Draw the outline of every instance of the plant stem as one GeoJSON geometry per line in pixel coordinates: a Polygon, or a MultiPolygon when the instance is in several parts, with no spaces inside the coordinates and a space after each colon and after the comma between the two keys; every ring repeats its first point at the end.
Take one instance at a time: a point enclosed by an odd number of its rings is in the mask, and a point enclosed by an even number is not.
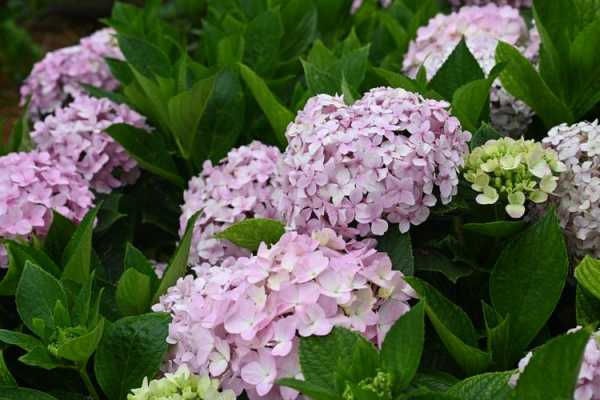
{"type": "Polygon", "coordinates": [[[100,400],[100,397],[93,384],[86,370],[86,366],[84,365],[79,371],[80,376],[82,379],[85,385],[87,390],[94,400],[100,400]]]}

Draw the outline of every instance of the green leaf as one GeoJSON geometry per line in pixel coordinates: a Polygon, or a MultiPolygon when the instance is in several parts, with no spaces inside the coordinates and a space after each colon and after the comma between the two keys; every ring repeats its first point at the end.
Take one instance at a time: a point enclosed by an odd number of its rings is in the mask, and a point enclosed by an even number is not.
{"type": "Polygon", "coordinates": [[[44,251],[57,263],[62,263],[62,255],[70,239],[73,235],[77,227],[77,225],[56,211],[53,211],[52,223],[44,243],[44,251]]]}
{"type": "Polygon", "coordinates": [[[544,217],[507,244],[498,258],[490,279],[490,295],[493,306],[501,316],[509,315],[511,346],[511,353],[507,358],[515,362],[546,323],[560,298],[568,271],[568,259],[562,231],[555,213],[552,209],[544,217]]]}
{"type": "Polygon", "coordinates": [[[578,264],[575,270],[575,277],[578,283],[597,299],[600,300],[600,260],[587,256],[578,264]]]}
{"type": "Polygon", "coordinates": [[[535,351],[528,365],[520,376],[515,391],[515,399],[532,400],[563,399],[571,399],[575,390],[579,372],[585,348],[591,334],[591,327],[581,329],[577,332],[560,336],[551,340],[535,351]]]}
{"type": "Polygon", "coordinates": [[[451,375],[447,373],[440,371],[428,371],[424,372],[417,372],[413,380],[412,385],[418,388],[426,388],[433,391],[445,391],[455,384],[458,383],[458,379],[451,375]]]}
{"type": "Polygon", "coordinates": [[[154,285],[158,286],[158,279],[154,268],[152,264],[141,251],[134,247],[131,243],[127,243],[125,250],[125,254],[123,264],[125,269],[133,268],[134,269],[150,278],[154,285]]]}
{"type": "Polygon", "coordinates": [[[268,245],[276,243],[285,232],[285,226],[279,221],[268,219],[253,218],[255,219],[246,219],[232,225],[215,235],[217,238],[227,240],[241,247],[252,251],[256,251],[262,242],[268,245]]]}
{"type": "Polygon", "coordinates": [[[69,340],[66,340],[60,343],[57,348],[57,355],[62,358],[78,363],[81,365],[86,365],[87,361],[98,347],[104,331],[104,319],[102,318],[94,328],[94,329],[81,336],[76,337],[69,340]]]}
{"type": "Polygon", "coordinates": [[[115,124],[106,129],[107,133],[127,150],[127,151],[140,165],[144,169],[150,172],[166,179],[180,187],[185,187],[184,180],[179,176],[176,165],[166,150],[166,147],[161,137],[157,132],[149,133],[142,129],[125,124],[115,124]]]}
{"type": "Polygon", "coordinates": [[[306,60],[301,60],[303,66],[305,78],[308,88],[313,95],[321,94],[327,94],[334,95],[338,90],[340,83],[334,73],[324,69],[306,60]]]}
{"type": "Polygon", "coordinates": [[[315,384],[311,382],[304,381],[291,378],[285,378],[277,381],[277,384],[283,386],[288,387],[294,389],[307,396],[315,400],[339,400],[339,396],[334,392],[331,391],[329,387],[323,387],[315,384]]]}
{"type": "Polygon", "coordinates": [[[10,345],[14,345],[24,350],[29,351],[33,350],[36,347],[43,345],[41,341],[33,336],[32,336],[19,332],[2,329],[0,329],[0,342],[10,345]]]}
{"type": "Polygon", "coordinates": [[[353,349],[357,342],[362,339],[357,333],[339,327],[335,327],[328,336],[313,336],[301,338],[299,351],[300,363],[305,380],[314,385],[331,390],[336,390],[340,393],[345,388],[339,388],[337,384],[336,373],[339,367],[347,368],[351,364],[352,354],[348,349],[353,349]]]}
{"type": "Polygon", "coordinates": [[[159,313],[151,313],[138,316],[123,318],[108,326],[96,352],[94,369],[98,382],[109,400],[125,400],[130,390],[140,386],[144,377],[153,377],[159,372],[160,366],[167,351],[168,347],[166,340],[170,318],[168,315],[159,313]]]}
{"type": "Polygon", "coordinates": [[[512,389],[508,382],[513,373],[511,370],[506,372],[499,372],[487,373],[470,377],[452,386],[446,393],[453,395],[463,400],[509,400],[512,389]]]}
{"type": "Polygon", "coordinates": [[[251,67],[261,76],[267,76],[274,68],[279,55],[280,44],[284,35],[283,26],[279,10],[270,10],[260,14],[250,22],[247,26],[244,39],[246,44],[244,57],[245,63],[251,67]]]}
{"type": "Polygon", "coordinates": [[[170,59],[161,49],[148,41],[121,34],[118,34],[117,37],[120,48],[127,62],[146,77],[151,78],[156,74],[165,77],[170,76],[172,68],[170,59]]]}
{"type": "Polygon", "coordinates": [[[482,79],[469,82],[458,88],[454,91],[452,99],[452,114],[458,118],[461,123],[462,127],[472,132],[476,131],[480,126],[486,114],[489,114],[489,99],[490,89],[493,79],[482,79]]]}
{"type": "Polygon", "coordinates": [[[485,75],[476,59],[471,53],[463,38],[455,48],[448,58],[440,68],[430,82],[430,87],[440,94],[446,99],[451,101],[456,90],[462,86],[472,81],[484,79],[485,75]]]}
{"type": "Polygon", "coordinates": [[[199,131],[199,124],[214,88],[215,77],[201,80],[195,83],[190,89],[185,91],[170,99],[168,103],[169,126],[175,135],[180,152],[185,159],[190,159],[196,137],[199,131]]]}
{"type": "Polygon", "coordinates": [[[281,16],[285,32],[281,44],[281,55],[284,60],[291,60],[297,57],[305,51],[313,42],[317,35],[318,13],[313,0],[288,0],[284,5],[281,12],[281,16]]]}
{"type": "Polygon", "coordinates": [[[136,315],[146,312],[150,307],[152,298],[151,285],[151,279],[146,275],[139,272],[133,268],[128,268],[122,275],[118,282],[116,292],[116,299],[119,310],[123,316],[136,315]]]}
{"type": "Polygon", "coordinates": [[[180,277],[184,275],[187,270],[188,257],[196,221],[201,211],[194,214],[187,222],[186,230],[181,240],[173,257],[164,273],[158,288],[154,294],[152,301],[153,304],[158,302],[159,298],[168,290],[168,288],[174,285],[180,277]]]}
{"type": "Polygon", "coordinates": [[[0,387],[0,399],[5,400],[57,400],[56,398],[50,395],[36,390],[24,388],[0,387]]]}
{"type": "Polygon", "coordinates": [[[269,121],[270,124],[275,132],[278,142],[280,146],[287,146],[287,141],[285,135],[285,131],[288,125],[294,118],[294,114],[279,102],[277,98],[271,91],[264,81],[251,69],[241,64],[240,69],[241,75],[246,84],[269,121]]]}
{"type": "Polygon", "coordinates": [[[478,335],[471,321],[465,312],[446,298],[433,287],[424,281],[414,277],[405,277],[406,280],[426,303],[425,310],[437,333],[449,352],[464,371],[468,374],[474,374],[486,370],[491,363],[491,355],[478,349],[477,347],[478,335]]]}
{"type": "Polygon", "coordinates": [[[418,271],[429,271],[441,273],[449,280],[455,284],[460,278],[468,276],[474,271],[471,268],[462,263],[454,262],[440,252],[433,249],[428,249],[422,248],[416,250],[417,256],[415,259],[415,269],[418,271]]]}
{"type": "Polygon", "coordinates": [[[490,306],[486,303],[482,301],[483,307],[483,312],[487,335],[487,344],[488,350],[492,355],[493,360],[498,369],[509,369],[512,365],[512,361],[509,357],[511,344],[510,337],[510,330],[509,315],[505,317],[499,314],[490,306]]]}
{"type": "Polygon", "coordinates": [[[520,221],[496,221],[485,223],[469,223],[462,225],[465,231],[471,232],[494,238],[507,238],[515,235],[522,231],[527,226],[527,222],[519,220],[520,221]]]}
{"type": "Polygon", "coordinates": [[[5,249],[7,250],[9,262],[7,271],[0,283],[0,295],[12,296],[15,292],[23,269],[27,261],[37,265],[55,276],[60,276],[60,269],[43,251],[35,249],[35,247],[8,240],[4,240],[5,249]]]}
{"type": "Polygon", "coordinates": [[[368,65],[370,47],[368,44],[367,46],[361,47],[342,55],[341,59],[334,66],[333,72],[334,70],[337,81],[341,83],[342,79],[346,79],[349,85],[354,89],[358,90],[365,77],[368,65]]]}
{"type": "Polygon", "coordinates": [[[391,259],[393,268],[395,270],[401,271],[404,275],[413,275],[415,267],[415,260],[413,256],[412,244],[410,234],[409,232],[401,233],[397,227],[391,227],[378,241],[377,247],[379,251],[387,253],[391,259]]]}
{"type": "Polygon", "coordinates": [[[576,319],[578,325],[585,325],[600,322],[600,300],[597,299],[585,289],[579,285],[577,285],[576,292],[576,319]]]}
{"type": "Polygon", "coordinates": [[[471,150],[484,144],[489,140],[493,140],[498,139],[502,137],[493,127],[484,122],[479,128],[478,130],[473,133],[471,140],[469,144],[471,150]]]}
{"type": "Polygon", "coordinates": [[[411,79],[401,74],[382,68],[374,67],[373,70],[379,77],[383,79],[387,82],[389,86],[396,88],[401,88],[414,93],[419,93],[418,87],[416,83],[411,79]]]}
{"type": "Polygon", "coordinates": [[[25,266],[18,285],[15,298],[18,312],[25,325],[33,332],[42,338],[46,338],[55,329],[53,313],[56,302],[59,301],[64,304],[68,304],[67,296],[61,284],[57,279],[34,264],[27,262],[25,266]],[[46,326],[44,331],[37,329],[34,323],[34,319],[39,319],[43,320],[46,326]]]}
{"type": "Polygon", "coordinates": [[[87,213],[75,231],[65,250],[63,256],[63,260],[64,270],[62,275],[62,279],[70,280],[78,283],[82,285],[89,281],[92,252],[92,243],[93,229],[98,211],[98,206],[87,213]]]}
{"type": "Polygon", "coordinates": [[[4,355],[4,351],[0,349],[0,388],[5,387],[17,387],[17,383],[15,379],[12,375],[5,362],[4,355]]]}
{"type": "Polygon", "coordinates": [[[58,368],[64,366],[55,358],[48,352],[47,346],[38,346],[33,349],[26,354],[17,359],[22,363],[29,366],[50,370],[58,368]]]}
{"type": "Polygon", "coordinates": [[[425,329],[424,323],[425,301],[422,300],[396,322],[388,332],[382,345],[380,357],[382,365],[386,371],[392,373],[394,386],[394,392],[398,392],[408,386],[413,379],[419,366],[423,349],[425,329]]]}
{"type": "Polygon", "coordinates": [[[528,104],[542,120],[548,129],[549,128],[564,122],[569,123],[573,122],[574,118],[570,111],[549,88],[532,65],[517,49],[506,43],[502,42],[497,44],[496,53],[496,62],[506,63],[505,69],[501,72],[500,77],[503,87],[512,95],[528,104]]]}

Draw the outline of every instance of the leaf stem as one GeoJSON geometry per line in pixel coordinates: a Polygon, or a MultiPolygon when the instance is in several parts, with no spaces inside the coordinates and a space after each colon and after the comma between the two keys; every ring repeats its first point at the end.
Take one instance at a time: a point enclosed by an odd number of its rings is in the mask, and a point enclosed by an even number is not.
{"type": "Polygon", "coordinates": [[[86,370],[86,365],[84,365],[79,371],[80,376],[82,379],[86,388],[91,396],[94,400],[99,400],[101,399],[88,374],[86,370]]]}

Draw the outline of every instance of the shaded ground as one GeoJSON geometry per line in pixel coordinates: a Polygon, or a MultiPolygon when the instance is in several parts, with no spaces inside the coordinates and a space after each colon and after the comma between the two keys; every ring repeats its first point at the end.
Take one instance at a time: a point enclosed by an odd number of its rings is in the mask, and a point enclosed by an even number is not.
{"type": "MultiPolygon", "coordinates": [[[[28,22],[24,27],[31,35],[33,39],[41,48],[44,53],[53,50],[63,47],[72,45],[77,43],[80,37],[90,34],[101,26],[93,19],[69,17],[58,15],[48,15],[33,21],[28,22]]],[[[14,120],[18,118],[21,112],[19,105],[19,89],[21,82],[13,79],[0,72],[0,118],[7,119],[3,131],[3,138],[7,134],[14,120]]],[[[9,40],[9,38],[0,38],[0,43],[4,40],[9,40]]]]}

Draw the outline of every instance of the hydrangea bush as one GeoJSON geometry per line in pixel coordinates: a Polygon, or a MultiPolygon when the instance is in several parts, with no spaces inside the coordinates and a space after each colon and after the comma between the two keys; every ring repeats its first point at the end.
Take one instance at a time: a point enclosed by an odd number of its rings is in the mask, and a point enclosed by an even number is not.
{"type": "Polygon", "coordinates": [[[388,230],[390,224],[398,224],[400,231],[407,232],[411,225],[419,225],[427,219],[431,209],[438,201],[437,192],[442,204],[448,204],[457,191],[458,177],[457,170],[463,165],[470,134],[462,130],[459,121],[448,113],[448,103],[426,99],[408,91],[381,87],[371,90],[361,99],[351,106],[346,106],[341,97],[321,95],[310,99],[286,132],[289,143],[281,164],[281,195],[280,208],[291,225],[302,232],[331,226],[346,237],[382,235],[388,230]]]}
{"type": "MultiPolygon", "coordinates": [[[[71,47],[50,52],[33,69],[21,88],[22,105],[30,104],[0,143],[0,399],[179,400],[397,400],[600,399],[598,323],[600,319],[600,156],[600,2],[568,0],[224,1],[191,2],[167,0],[115,4],[107,26],[71,47]]],[[[10,32],[27,15],[35,15],[32,2],[11,2],[0,24],[0,32],[10,32]]],[[[9,54],[19,40],[8,37],[9,54]]]]}
{"type": "MultiPolygon", "coordinates": [[[[484,6],[466,6],[448,15],[440,14],[431,19],[426,26],[419,28],[415,40],[411,42],[403,62],[403,70],[409,77],[415,77],[420,67],[424,67],[429,78],[434,77],[446,60],[463,37],[471,53],[479,63],[486,76],[496,64],[495,59],[496,45],[501,41],[517,47],[529,60],[537,60],[540,44],[539,35],[535,29],[529,31],[525,22],[518,10],[509,6],[500,6],[491,3],[484,6]]],[[[511,96],[502,86],[498,79],[493,85],[490,95],[491,122],[498,130],[507,135],[520,136],[530,123],[533,114],[527,105],[511,96]]]]}
{"type": "MultiPolygon", "coordinates": [[[[88,183],[77,173],[75,165],[67,163],[57,163],[47,152],[39,151],[35,151],[27,153],[13,153],[0,158],[0,227],[0,239],[27,239],[33,235],[43,236],[47,233],[52,220],[52,214],[53,210],[74,221],[80,221],[93,205],[94,195],[90,190],[88,183]]],[[[4,247],[0,245],[0,266],[6,266],[7,259],[4,247]]]]}
{"type": "Polygon", "coordinates": [[[54,114],[48,116],[43,120],[35,123],[31,136],[38,149],[49,153],[56,162],[63,164],[74,164],[79,172],[89,183],[92,188],[99,192],[108,192],[125,184],[133,184],[139,175],[137,164],[122,147],[103,131],[113,124],[126,123],[141,128],[146,127],[145,118],[124,105],[114,103],[107,99],[98,99],[79,94],[67,107],[55,109],[54,114]]]}
{"type": "Polygon", "coordinates": [[[109,68],[104,59],[109,58],[123,59],[114,37],[114,30],[107,28],[96,32],[88,37],[82,38],[79,44],[47,53],[43,60],[35,64],[29,76],[21,87],[21,103],[25,104],[29,100],[29,110],[33,118],[36,119],[55,110],[63,105],[68,99],[72,99],[86,92],[81,85],[86,84],[112,91],[118,87],[118,81],[113,78],[109,68]]]}
{"type": "Polygon", "coordinates": [[[275,205],[276,191],[275,172],[282,153],[275,147],[265,145],[254,141],[250,145],[231,150],[225,159],[216,165],[206,160],[200,175],[191,179],[185,192],[180,223],[180,235],[184,234],[187,223],[191,216],[200,210],[200,215],[196,223],[190,255],[190,263],[197,264],[206,261],[215,265],[230,258],[250,255],[247,251],[228,242],[216,239],[214,235],[233,223],[248,218],[258,217],[267,218],[278,218],[279,212],[275,205]]]}
{"type": "Polygon", "coordinates": [[[261,245],[256,256],[238,258],[233,264],[201,265],[194,268],[197,277],[188,276],[179,280],[153,309],[172,313],[173,321],[169,328],[168,342],[175,346],[166,367],[173,370],[181,365],[188,365],[193,372],[221,379],[225,388],[232,388],[238,395],[244,388],[251,398],[270,396],[294,400],[298,392],[275,386],[276,379],[300,375],[297,350],[298,337],[327,335],[334,326],[344,326],[361,333],[376,343],[380,343],[393,322],[409,309],[408,300],[415,296],[413,290],[404,282],[402,272],[393,271],[389,256],[373,249],[371,242],[346,242],[330,229],[324,229],[309,236],[293,232],[287,233],[274,246],[261,245]]]}
{"type": "Polygon", "coordinates": [[[572,125],[563,124],[553,128],[548,132],[548,136],[543,141],[545,146],[555,151],[559,161],[565,164],[566,168],[559,181],[554,203],[556,204],[561,223],[573,245],[574,251],[580,255],[591,253],[596,257],[600,257],[600,127],[597,120],[591,123],[583,122],[572,125]]]}

